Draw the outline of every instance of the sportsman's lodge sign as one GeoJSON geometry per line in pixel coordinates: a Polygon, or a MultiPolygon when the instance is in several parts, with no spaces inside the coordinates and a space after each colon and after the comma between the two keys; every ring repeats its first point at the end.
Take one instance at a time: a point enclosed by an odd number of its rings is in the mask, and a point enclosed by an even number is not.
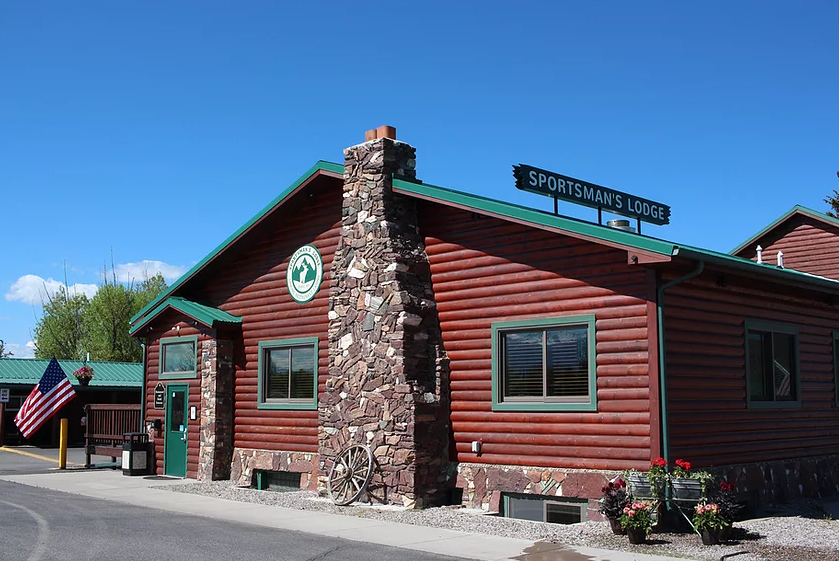
{"type": "Polygon", "coordinates": [[[659,225],[669,224],[670,207],[663,204],[552,172],[526,165],[513,166],[516,185],[518,189],[607,211],[659,225]]]}

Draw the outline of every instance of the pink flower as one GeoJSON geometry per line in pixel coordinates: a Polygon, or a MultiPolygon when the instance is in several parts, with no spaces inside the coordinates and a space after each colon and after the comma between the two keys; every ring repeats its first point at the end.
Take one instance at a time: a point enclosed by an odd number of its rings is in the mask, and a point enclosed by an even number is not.
{"type": "Polygon", "coordinates": [[[631,518],[632,517],[635,515],[635,510],[629,510],[628,514],[631,518]]]}

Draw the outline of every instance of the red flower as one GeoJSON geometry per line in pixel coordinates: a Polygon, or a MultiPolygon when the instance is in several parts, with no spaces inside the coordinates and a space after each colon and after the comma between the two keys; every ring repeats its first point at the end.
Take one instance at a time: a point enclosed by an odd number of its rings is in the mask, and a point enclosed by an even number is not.
{"type": "Polygon", "coordinates": [[[676,459],[675,464],[685,470],[686,472],[690,470],[691,465],[690,462],[688,462],[682,459],[676,459]]]}
{"type": "Polygon", "coordinates": [[[733,491],[735,488],[734,484],[725,482],[726,481],[722,481],[720,484],[720,489],[723,491],[733,491]]]}
{"type": "Polygon", "coordinates": [[[626,483],[622,478],[618,478],[615,482],[614,485],[618,488],[624,488],[626,487],[626,483]]]}
{"type": "Polygon", "coordinates": [[[651,461],[651,466],[658,467],[665,467],[667,466],[667,462],[664,458],[660,457],[652,462],[651,461]]]}

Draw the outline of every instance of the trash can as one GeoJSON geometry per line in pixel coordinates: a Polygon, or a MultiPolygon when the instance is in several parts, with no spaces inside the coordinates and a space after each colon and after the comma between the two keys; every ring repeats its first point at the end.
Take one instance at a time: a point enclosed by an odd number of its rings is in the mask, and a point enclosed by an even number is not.
{"type": "Polygon", "coordinates": [[[148,434],[141,432],[130,432],[123,433],[122,470],[123,474],[128,476],[145,475],[148,473],[149,461],[149,449],[148,434]]]}

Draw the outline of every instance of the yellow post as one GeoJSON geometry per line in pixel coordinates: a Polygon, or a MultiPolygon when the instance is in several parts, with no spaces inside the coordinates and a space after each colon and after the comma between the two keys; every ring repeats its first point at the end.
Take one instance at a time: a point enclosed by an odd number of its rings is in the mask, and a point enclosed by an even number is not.
{"type": "Polygon", "coordinates": [[[58,465],[58,469],[66,469],[67,457],[67,450],[68,432],[69,422],[67,418],[62,418],[60,421],[60,443],[58,465]]]}

